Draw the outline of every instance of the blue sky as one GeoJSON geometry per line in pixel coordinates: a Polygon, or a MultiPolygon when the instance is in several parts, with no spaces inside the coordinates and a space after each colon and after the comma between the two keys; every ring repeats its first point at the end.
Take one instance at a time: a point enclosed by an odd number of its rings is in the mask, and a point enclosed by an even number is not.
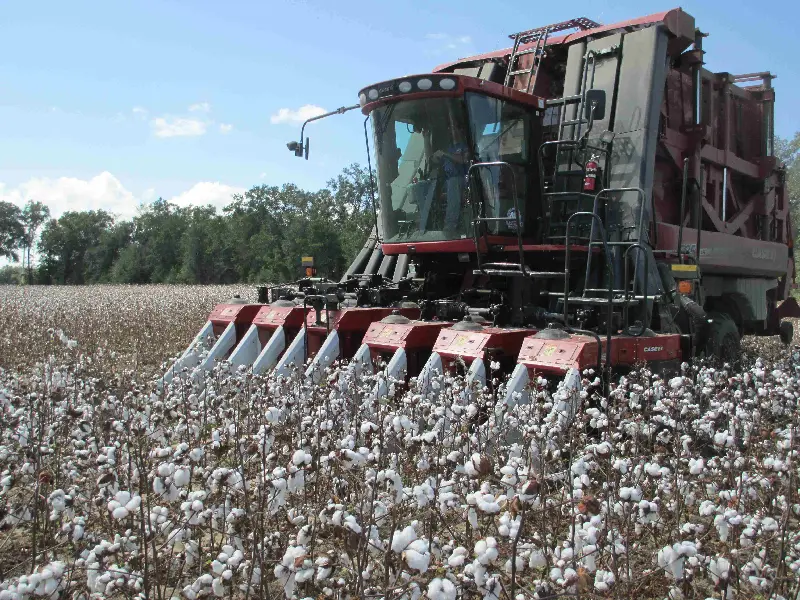
{"type": "MultiPolygon", "coordinates": [[[[292,182],[310,189],[318,188],[350,162],[364,162],[362,117],[356,111],[308,126],[312,144],[311,161],[298,160],[285,149],[286,142],[299,136],[299,122],[278,118],[283,108],[290,117],[307,104],[330,110],[357,101],[357,90],[373,82],[430,69],[443,61],[508,46],[509,32],[583,15],[606,24],[668,9],[671,5],[653,1],[595,0],[578,7],[575,3],[473,0],[384,2],[295,0],[94,2],[76,1],[3,2],[0,6],[3,34],[0,38],[0,198],[21,202],[31,196],[51,204],[54,210],[104,208],[123,216],[132,215],[137,205],[160,196],[182,203],[224,203],[231,193],[260,183],[277,184],[292,182]]],[[[706,33],[707,67],[717,71],[744,72],[768,70],[778,74],[777,132],[787,137],[800,128],[800,70],[791,50],[800,11],[796,2],[768,3],[695,0],[682,4],[706,33]]]]}

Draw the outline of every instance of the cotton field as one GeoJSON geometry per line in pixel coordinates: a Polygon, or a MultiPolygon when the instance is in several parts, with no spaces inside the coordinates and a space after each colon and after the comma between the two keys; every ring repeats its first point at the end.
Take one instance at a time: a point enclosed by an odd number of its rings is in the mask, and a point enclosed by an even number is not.
{"type": "Polygon", "coordinates": [[[299,378],[258,378],[220,365],[203,380],[180,376],[165,388],[156,384],[163,364],[189,343],[215,302],[237,293],[253,298],[252,289],[225,287],[100,286],[76,288],[0,288],[0,600],[30,598],[207,598],[455,600],[523,600],[533,598],[800,598],[800,410],[800,350],[780,347],[772,340],[747,340],[747,358],[736,368],[689,365],[663,380],[644,369],[618,379],[604,395],[593,372],[585,372],[582,393],[568,393],[543,379],[535,380],[530,403],[511,407],[499,402],[503,382],[498,374],[490,389],[468,390],[459,377],[438,376],[423,393],[414,382],[387,382],[388,396],[375,397],[375,382],[342,365],[328,372],[321,386],[312,386],[299,378]]]}

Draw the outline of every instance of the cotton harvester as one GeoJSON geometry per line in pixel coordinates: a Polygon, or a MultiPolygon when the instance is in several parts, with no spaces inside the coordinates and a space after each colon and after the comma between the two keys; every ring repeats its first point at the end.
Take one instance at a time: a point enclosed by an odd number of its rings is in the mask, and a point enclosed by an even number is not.
{"type": "MultiPolygon", "coordinates": [[[[433,73],[401,77],[363,88],[358,104],[329,114],[360,108],[371,123],[372,136],[364,135],[377,172],[376,227],[340,282],[308,277],[298,288],[272,289],[263,304],[226,303],[216,307],[199,336],[176,365],[206,369],[222,358],[260,373],[272,370],[283,373],[313,357],[305,375],[314,380],[336,359],[356,359],[366,370],[385,359],[390,376],[424,376],[436,370],[462,369],[471,381],[485,381],[489,365],[511,376],[507,393],[523,390],[531,374],[557,375],[588,368],[620,371],[642,362],[668,371],[694,356],[735,357],[742,334],[793,336],[789,317],[800,316],[800,306],[788,295],[794,279],[792,234],[783,169],[773,154],[774,75],[714,73],[704,69],[703,37],[690,14],[678,9],[608,26],[580,18],[512,34],[513,47],[436,67],[433,73]],[[197,351],[204,344],[214,346],[207,354],[197,351]]],[[[302,140],[288,145],[299,156],[309,153],[302,140]]]]}

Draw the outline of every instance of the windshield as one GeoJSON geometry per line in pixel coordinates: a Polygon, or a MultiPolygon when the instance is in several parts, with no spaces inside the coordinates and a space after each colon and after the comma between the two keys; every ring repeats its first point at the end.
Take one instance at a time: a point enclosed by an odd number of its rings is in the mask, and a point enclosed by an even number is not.
{"type": "Polygon", "coordinates": [[[462,98],[425,98],[398,102],[375,109],[372,113],[372,122],[374,131],[384,242],[423,241],[438,241],[471,237],[471,213],[464,204],[465,177],[472,157],[468,143],[466,112],[462,98]]]}

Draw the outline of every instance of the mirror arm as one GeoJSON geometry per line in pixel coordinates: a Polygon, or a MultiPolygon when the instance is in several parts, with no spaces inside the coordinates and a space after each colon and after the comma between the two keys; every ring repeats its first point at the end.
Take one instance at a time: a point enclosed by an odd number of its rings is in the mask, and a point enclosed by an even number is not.
{"type": "Polygon", "coordinates": [[[295,152],[297,156],[302,156],[305,151],[305,158],[308,159],[308,153],[309,149],[308,144],[308,140],[304,138],[304,131],[307,124],[313,121],[315,121],[334,115],[341,114],[360,107],[360,103],[352,106],[344,107],[344,106],[332,111],[310,118],[303,122],[301,129],[301,135],[298,149],[295,152]]]}

